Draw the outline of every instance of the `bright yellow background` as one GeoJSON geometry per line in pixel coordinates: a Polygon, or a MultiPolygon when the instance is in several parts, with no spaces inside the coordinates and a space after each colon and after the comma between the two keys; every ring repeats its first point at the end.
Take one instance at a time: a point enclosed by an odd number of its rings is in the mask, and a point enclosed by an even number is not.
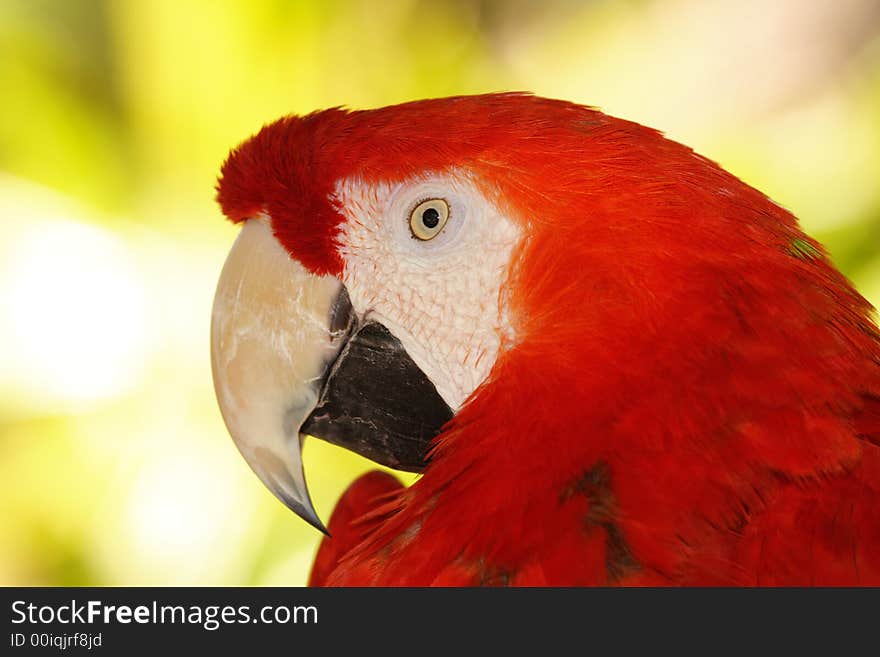
{"type": "MultiPolygon", "coordinates": [[[[717,161],[798,214],[807,229],[827,244],[838,264],[876,304],[880,296],[880,7],[875,0],[544,2],[335,1],[326,2],[175,0],[124,1],[4,0],[0,2],[0,218],[0,584],[303,584],[318,535],[275,501],[251,473],[227,436],[214,400],[208,356],[208,328],[214,284],[236,229],[222,220],[212,198],[215,175],[229,148],[281,114],[339,105],[372,107],[420,97],[513,89],[576,100],[662,129],[717,161]]],[[[319,512],[326,519],[339,492],[367,463],[314,440],[306,447],[307,474],[319,512]]]]}

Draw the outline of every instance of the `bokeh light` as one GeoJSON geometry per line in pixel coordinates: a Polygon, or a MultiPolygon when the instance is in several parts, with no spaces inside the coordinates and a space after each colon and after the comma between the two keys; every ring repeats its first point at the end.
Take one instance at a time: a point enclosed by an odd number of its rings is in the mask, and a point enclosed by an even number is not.
{"type": "Polygon", "coordinates": [[[1,202],[4,216],[18,218],[9,223],[0,250],[0,283],[5,301],[0,326],[0,362],[4,362],[4,396],[7,403],[22,395],[20,402],[39,401],[43,411],[71,410],[130,391],[142,374],[144,356],[148,349],[149,311],[143,282],[129,260],[126,246],[113,232],[46,208],[42,213],[15,201],[27,197],[51,198],[50,191],[21,186],[18,190],[8,181],[0,187],[6,193],[1,202]]]}
{"type": "MultiPolygon", "coordinates": [[[[876,0],[628,0],[508,0],[158,1],[149,2],[5,0],[0,6],[0,421],[0,584],[303,584],[319,535],[276,501],[251,473],[226,433],[213,396],[207,337],[214,286],[237,229],[222,219],[212,197],[216,175],[227,150],[279,115],[339,105],[374,107],[421,97],[520,89],[581,102],[660,129],[718,162],[798,215],[806,229],[827,245],[836,263],[876,305],[880,300],[880,8],[876,0]]],[[[318,441],[306,442],[306,470],[316,507],[326,520],[342,489],[371,463],[318,441]]]]}

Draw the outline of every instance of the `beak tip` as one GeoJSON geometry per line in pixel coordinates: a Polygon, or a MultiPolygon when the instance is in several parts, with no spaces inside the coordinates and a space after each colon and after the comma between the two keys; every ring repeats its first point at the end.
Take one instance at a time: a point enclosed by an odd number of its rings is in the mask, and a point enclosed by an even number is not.
{"type": "Polygon", "coordinates": [[[295,512],[303,519],[316,529],[326,536],[330,535],[328,530],[316,513],[315,513],[313,509],[309,509],[310,512],[301,513],[294,509],[295,512]]]}
{"type": "Polygon", "coordinates": [[[298,516],[323,534],[329,537],[329,532],[323,523],[315,510],[306,492],[304,502],[291,495],[286,491],[278,488],[272,487],[271,489],[275,496],[280,500],[292,511],[298,516]]]}
{"type": "Polygon", "coordinates": [[[330,533],[319,517],[313,511],[311,515],[297,512],[294,508],[294,510],[300,517],[324,535],[329,537],[330,533]]]}

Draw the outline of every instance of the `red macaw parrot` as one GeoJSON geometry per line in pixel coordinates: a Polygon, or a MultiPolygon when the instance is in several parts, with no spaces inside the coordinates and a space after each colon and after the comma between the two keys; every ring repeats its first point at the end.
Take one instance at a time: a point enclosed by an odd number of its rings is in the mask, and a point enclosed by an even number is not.
{"type": "Polygon", "coordinates": [[[709,160],[654,130],[568,102],[508,93],[418,101],[369,111],[330,110],[277,120],[233,151],[223,166],[217,196],[225,216],[244,225],[221,274],[212,319],[212,361],[219,404],[230,432],[251,467],[282,502],[323,530],[308,496],[299,455],[306,434],[332,442],[393,468],[423,473],[409,489],[388,474],[374,472],[356,480],[337,505],[310,577],[314,585],[880,585],[880,339],[870,305],[831,264],[821,246],[801,231],[793,215],[709,160]]]}

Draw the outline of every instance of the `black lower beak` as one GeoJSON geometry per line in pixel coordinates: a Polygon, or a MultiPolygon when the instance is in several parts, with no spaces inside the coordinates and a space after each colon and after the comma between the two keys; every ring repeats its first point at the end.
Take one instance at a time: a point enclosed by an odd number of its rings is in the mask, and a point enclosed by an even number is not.
{"type": "MultiPolygon", "coordinates": [[[[441,397],[433,384],[409,356],[400,341],[382,324],[369,321],[360,326],[354,327],[350,338],[328,370],[316,406],[304,422],[300,431],[353,451],[378,463],[400,470],[419,471],[424,470],[431,441],[454,414],[441,397]]],[[[334,317],[334,325],[341,326],[339,308],[334,317]]],[[[343,288],[339,304],[348,304],[343,288]]]]}

